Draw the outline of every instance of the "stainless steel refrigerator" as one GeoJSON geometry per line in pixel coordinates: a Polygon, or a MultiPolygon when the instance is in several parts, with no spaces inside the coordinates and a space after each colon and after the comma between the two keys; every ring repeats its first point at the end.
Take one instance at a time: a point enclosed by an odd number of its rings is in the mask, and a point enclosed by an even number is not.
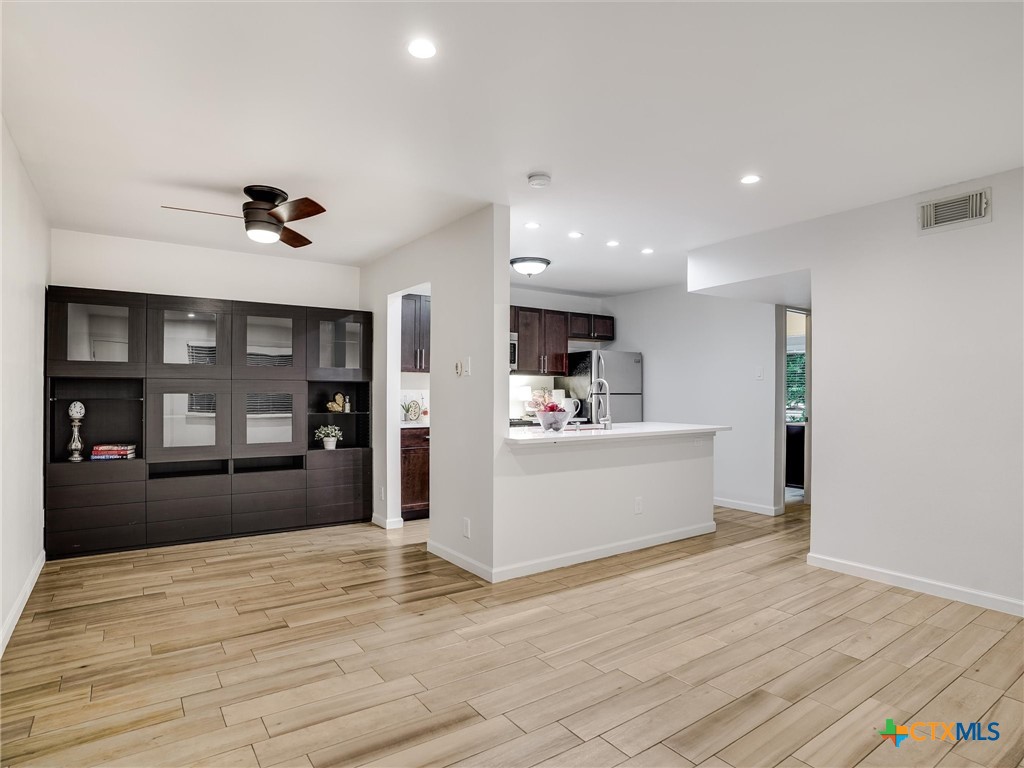
{"type": "Polygon", "coordinates": [[[577,398],[581,403],[581,415],[594,424],[605,414],[599,410],[603,407],[603,397],[597,399],[598,409],[593,409],[589,401],[594,378],[603,378],[608,383],[611,394],[611,414],[613,423],[643,422],[642,393],[642,353],[634,352],[594,350],[569,354],[569,376],[554,378],[554,388],[565,390],[568,397],[577,398]]]}

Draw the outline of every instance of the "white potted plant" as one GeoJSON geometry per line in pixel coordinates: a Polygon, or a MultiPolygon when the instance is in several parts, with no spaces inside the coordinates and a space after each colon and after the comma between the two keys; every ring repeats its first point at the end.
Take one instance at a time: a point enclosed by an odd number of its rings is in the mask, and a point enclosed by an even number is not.
{"type": "Polygon", "coordinates": [[[314,438],[322,441],[326,450],[332,450],[336,449],[337,443],[342,437],[342,432],[340,428],[335,425],[325,425],[320,427],[316,430],[314,438]]]}

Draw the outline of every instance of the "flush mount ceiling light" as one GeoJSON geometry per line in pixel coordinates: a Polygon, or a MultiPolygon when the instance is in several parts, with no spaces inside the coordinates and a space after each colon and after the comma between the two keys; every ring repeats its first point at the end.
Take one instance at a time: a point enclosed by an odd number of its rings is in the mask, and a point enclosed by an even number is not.
{"type": "Polygon", "coordinates": [[[740,182],[747,185],[754,184],[758,183],[761,179],[761,177],[757,175],[753,174],[743,176],[740,180],[740,182]]]}
{"type": "Polygon", "coordinates": [[[541,225],[537,222],[530,221],[532,222],[527,222],[524,226],[528,229],[534,230],[539,229],[541,225]]]}
{"type": "Polygon", "coordinates": [[[641,250],[641,253],[645,255],[649,255],[654,253],[653,249],[649,248],[645,248],[641,250]]]}
{"type": "Polygon", "coordinates": [[[536,172],[528,175],[528,183],[531,188],[538,189],[546,188],[551,182],[551,178],[550,174],[543,172],[536,172]]]}
{"type": "Polygon", "coordinates": [[[568,237],[572,239],[578,239],[582,237],[583,233],[576,231],[572,231],[568,233],[568,237]]]}
{"type": "Polygon", "coordinates": [[[619,241],[614,240],[610,240],[605,244],[609,247],[616,247],[620,245],[619,241]]]}
{"type": "Polygon", "coordinates": [[[191,312],[190,312],[186,314],[188,318],[195,318],[195,313],[191,312]]]}
{"type": "Polygon", "coordinates": [[[409,43],[407,50],[413,57],[421,59],[428,59],[436,56],[436,48],[432,42],[426,39],[418,38],[409,43]]]}
{"type": "Polygon", "coordinates": [[[526,276],[531,277],[544,271],[550,264],[550,260],[538,257],[518,257],[510,260],[510,264],[515,271],[526,276]]]}

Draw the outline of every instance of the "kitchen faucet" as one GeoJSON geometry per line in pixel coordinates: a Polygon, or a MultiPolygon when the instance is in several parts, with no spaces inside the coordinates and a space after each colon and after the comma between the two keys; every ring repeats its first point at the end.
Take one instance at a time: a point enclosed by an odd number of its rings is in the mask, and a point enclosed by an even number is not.
{"type": "Polygon", "coordinates": [[[612,429],[610,390],[608,382],[602,378],[594,378],[591,388],[590,400],[592,404],[592,408],[596,409],[598,402],[598,398],[602,393],[605,398],[605,404],[604,415],[599,417],[598,421],[606,431],[612,429]],[[603,385],[604,393],[598,392],[598,384],[603,385]]]}

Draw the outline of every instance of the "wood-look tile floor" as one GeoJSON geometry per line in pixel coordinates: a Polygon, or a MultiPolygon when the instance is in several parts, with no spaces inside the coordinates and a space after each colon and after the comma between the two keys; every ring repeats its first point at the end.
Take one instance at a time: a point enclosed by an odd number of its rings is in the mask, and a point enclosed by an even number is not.
{"type": "Polygon", "coordinates": [[[426,521],[388,532],[362,524],[47,563],[2,661],[2,765],[94,766],[518,766],[872,766],[1017,766],[1024,757],[1024,625],[1015,617],[807,566],[808,509],[796,506],[777,519],[719,508],[713,534],[492,586],[425,552],[426,521]],[[1000,721],[1003,736],[995,742],[913,742],[896,749],[876,734],[887,720],[1000,721]]]}

